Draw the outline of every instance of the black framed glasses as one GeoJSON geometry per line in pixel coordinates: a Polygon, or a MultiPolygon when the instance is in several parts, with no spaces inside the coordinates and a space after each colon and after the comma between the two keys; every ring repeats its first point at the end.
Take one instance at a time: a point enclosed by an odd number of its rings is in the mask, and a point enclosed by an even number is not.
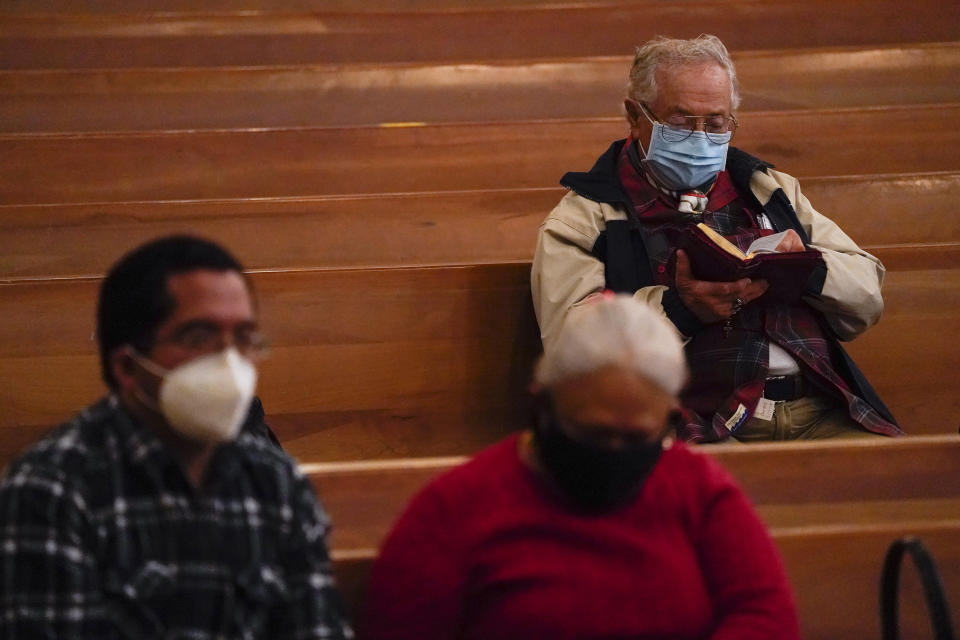
{"type": "Polygon", "coordinates": [[[645,103],[640,103],[641,109],[652,123],[658,123],[662,125],[659,129],[661,138],[666,142],[673,143],[681,142],[687,139],[696,131],[702,130],[711,143],[719,145],[726,144],[732,137],[739,125],[738,121],[734,115],[727,116],[718,114],[703,116],[688,116],[677,114],[671,116],[665,121],[658,118],[645,103]]]}

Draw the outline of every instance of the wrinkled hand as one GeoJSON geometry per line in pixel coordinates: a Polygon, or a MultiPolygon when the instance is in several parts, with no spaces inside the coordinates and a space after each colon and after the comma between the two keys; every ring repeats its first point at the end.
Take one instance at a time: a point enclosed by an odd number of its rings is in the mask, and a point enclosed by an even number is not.
{"type": "Polygon", "coordinates": [[[702,323],[711,323],[727,319],[738,312],[737,299],[744,305],[761,296],[769,286],[766,280],[751,280],[746,278],[730,282],[714,282],[695,279],[692,274],[689,258],[684,251],[678,249],[676,264],[676,287],[681,300],[702,323]]]}
{"type": "Polygon", "coordinates": [[[796,231],[792,229],[788,229],[784,237],[776,247],[776,251],[785,253],[790,252],[801,252],[807,250],[796,231]]]}

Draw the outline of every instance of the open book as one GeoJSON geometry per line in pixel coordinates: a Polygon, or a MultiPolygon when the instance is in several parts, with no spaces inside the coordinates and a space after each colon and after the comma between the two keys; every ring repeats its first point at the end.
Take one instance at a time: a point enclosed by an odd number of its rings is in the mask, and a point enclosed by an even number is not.
{"type": "Polygon", "coordinates": [[[684,230],[680,245],[689,255],[694,276],[699,279],[713,281],[734,281],[742,278],[765,279],[771,285],[763,297],[770,300],[793,301],[802,295],[809,277],[822,262],[820,251],[812,250],[798,252],[780,253],[775,249],[787,232],[783,232],[759,238],[750,245],[745,253],[721,235],[703,223],[699,223],[684,230]]]}

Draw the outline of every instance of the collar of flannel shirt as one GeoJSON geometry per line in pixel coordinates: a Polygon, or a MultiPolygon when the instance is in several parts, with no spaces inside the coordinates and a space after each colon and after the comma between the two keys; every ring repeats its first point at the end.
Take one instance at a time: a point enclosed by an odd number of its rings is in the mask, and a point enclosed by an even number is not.
{"type": "MultiPolygon", "coordinates": [[[[144,475],[157,490],[167,490],[174,486],[178,486],[189,493],[194,491],[179,460],[152,430],[139,422],[124,408],[122,403],[116,395],[112,395],[107,400],[108,404],[115,413],[113,422],[120,446],[136,471],[144,475]]],[[[203,491],[216,491],[217,485],[223,478],[230,477],[241,463],[246,453],[243,447],[237,445],[237,441],[221,444],[211,458],[203,491]]],[[[238,438],[244,437],[244,431],[238,438]]]]}

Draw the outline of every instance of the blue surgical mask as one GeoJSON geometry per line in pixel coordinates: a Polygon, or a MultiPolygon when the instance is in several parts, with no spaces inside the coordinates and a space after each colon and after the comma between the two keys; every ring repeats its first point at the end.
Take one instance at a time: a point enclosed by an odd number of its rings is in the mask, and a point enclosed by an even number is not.
{"type": "Polygon", "coordinates": [[[686,138],[677,142],[667,142],[663,135],[664,124],[654,122],[649,147],[646,153],[647,166],[652,170],[656,178],[668,188],[679,191],[697,188],[714,179],[719,171],[724,170],[731,132],[719,134],[694,131],[686,138]]]}

